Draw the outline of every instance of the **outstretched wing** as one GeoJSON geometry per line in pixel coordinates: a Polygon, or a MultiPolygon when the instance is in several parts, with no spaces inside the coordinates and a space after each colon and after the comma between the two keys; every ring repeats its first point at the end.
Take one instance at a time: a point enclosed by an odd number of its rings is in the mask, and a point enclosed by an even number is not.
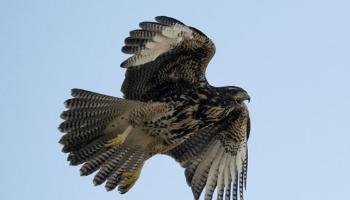
{"type": "Polygon", "coordinates": [[[139,25],[141,29],[131,31],[130,36],[125,39],[125,46],[122,47],[122,52],[133,55],[122,63],[121,67],[127,68],[125,79],[122,86],[122,91],[127,99],[144,99],[146,94],[150,94],[152,90],[156,90],[163,85],[186,83],[194,84],[200,82],[206,82],[205,73],[207,65],[215,52],[215,47],[213,43],[208,37],[198,30],[170,17],[160,16],[155,18],[156,22],[141,22],[139,25]]]}
{"type": "Polygon", "coordinates": [[[185,169],[185,174],[187,182],[191,188],[196,200],[198,200],[205,187],[205,200],[211,200],[215,189],[217,188],[217,200],[223,199],[227,200],[231,199],[236,200],[239,196],[241,200],[243,199],[243,189],[246,185],[248,158],[248,154],[247,141],[249,136],[250,126],[250,122],[248,112],[245,106],[240,109],[236,109],[230,113],[228,117],[219,124],[204,129],[195,134],[183,143],[167,153],[182,165],[185,169]]]}

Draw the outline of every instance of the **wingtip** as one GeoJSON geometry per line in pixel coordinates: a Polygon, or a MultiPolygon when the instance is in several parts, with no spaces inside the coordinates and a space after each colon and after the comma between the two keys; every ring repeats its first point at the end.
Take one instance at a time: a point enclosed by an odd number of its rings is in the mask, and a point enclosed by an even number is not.
{"type": "Polygon", "coordinates": [[[65,123],[61,123],[57,128],[60,132],[65,133],[65,129],[63,128],[64,124],[65,123]]]}
{"type": "Polygon", "coordinates": [[[87,176],[88,175],[88,171],[84,168],[80,168],[79,172],[80,174],[80,176],[87,176]]]}
{"type": "Polygon", "coordinates": [[[141,29],[147,29],[145,27],[146,25],[152,23],[156,23],[154,22],[147,21],[143,21],[138,24],[141,29]]]}
{"type": "Polygon", "coordinates": [[[60,118],[64,120],[68,120],[66,119],[68,118],[67,111],[65,111],[60,114],[60,118]]]}
{"type": "Polygon", "coordinates": [[[65,108],[69,109],[70,108],[69,105],[70,101],[71,103],[71,99],[67,99],[69,100],[64,101],[64,104],[65,108]]]}
{"type": "Polygon", "coordinates": [[[120,194],[124,194],[128,191],[125,186],[121,186],[121,184],[118,188],[118,190],[120,194]]]}
{"type": "Polygon", "coordinates": [[[105,188],[107,192],[109,192],[113,190],[113,188],[109,187],[106,185],[105,188]]]}
{"type": "Polygon", "coordinates": [[[155,20],[158,22],[163,24],[170,25],[170,26],[176,24],[180,24],[185,26],[186,25],[182,22],[174,18],[166,16],[157,16],[156,15],[155,20]]]}
{"type": "Polygon", "coordinates": [[[100,185],[104,182],[99,181],[95,179],[93,179],[93,185],[96,186],[100,185]]]}
{"type": "Polygon", "coordinates": [[[162,15],[154,17],[154,20],[158,22],[160,22],[164,19],[169,19],[170,17],[162,15]]]}
{"type": "Polygon", "coordinates": [[[61,137],[61,138],[58,143],[62,145],[66,144],[65,143],[65,141],[64,137],[61,137]]]}
{"type": "Polygon", "coordinates": [[[160,15],[153,18],[157,21],[162,18],[167,18],[169,17],[162,15],[160,15]]]}
{"type": "Polygon", "coordinates": [[[194,200],[199,200],[200,196],[200,193],[197,193],[193,191],[194,200]]]}
{"type": "Polygon", "coordinates": [[[126,59],[125,61],[123,61],[120,65],[121,68],[128,68],[127,61],[126,59]]]}
{"type": "Polygon", "coordinates": [[[195,189],[193,188],[195,187],[190,187],[192,188],[192,192],[194,199],[195,200],[199,200],[202,192],[204,190],[199,190],[199,191],[195,189]]]}
{"type": "Polygon", "coordinates": [[[77,88],[76,88],[72,88],[74,89],[71,89],[71,96],[76,97],[74,96],[82,90],[77,88]]]}

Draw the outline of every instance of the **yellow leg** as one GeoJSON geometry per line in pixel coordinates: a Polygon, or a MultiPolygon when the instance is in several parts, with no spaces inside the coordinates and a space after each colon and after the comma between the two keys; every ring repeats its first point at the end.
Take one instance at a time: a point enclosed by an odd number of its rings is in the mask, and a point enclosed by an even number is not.
{"type": "Polygon", "coordinates": [[[121,174],[123,182],[121,184],[122,188],[123,188],[121,192],[124,193],[125,193],[130,190],[130,189],[135,183],[138,179],[141,173],[142,168],[142,164],[141,166],[137,167],[137,169],[130,171],[126,171],[121,174]]]}
{"type": "Polygon", "coordinates": [[[108,141],[107,142],[105,145],[107,147],[116,147],[124,143],[124,142],[132,130],[133,128],[132,126],[128,126],[126,130],[121,134],[120,134],[116,137],[108,141]]]}

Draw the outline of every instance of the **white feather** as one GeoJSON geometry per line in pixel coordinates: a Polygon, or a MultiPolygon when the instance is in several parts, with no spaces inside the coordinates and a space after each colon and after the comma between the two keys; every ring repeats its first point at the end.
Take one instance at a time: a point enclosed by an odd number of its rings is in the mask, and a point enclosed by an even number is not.
{"type": "Polygon", "coordinates": [[[217,199],[222,199],[223,194],[225,185],[225,178],[226,180],[225,173],[227,165],[227,159],[229,155],[226,153],[225,153],[220,163],[218,179],[217,180],[217,191],[218,195],[217,199]]]}
{"type": "Polygon", "coordinates": [[[162,32],[163,35],[169,38],[173,38],[186,37],[190,39],[192,39],[193,38],[192,31],[189,27],[179,24],[176,24],[170,27],[165,28],[162,32]]]}
{"type": "MultiPolygon", "coordinates": [[[[154,42],[150,41],[151,42],[147,42],[145,46],[147,49],[153,49],[157,47],[158,44],[159,46],[158,42],[154,42]]],[[[146,50],[145,50],[140,53],[144,53],[148,51],[146,50]]]]}
{"type": "Polygon", "coordinates": [[[230,168],[231,163],[232,159],[233,158],[229,155],[228,155],[225,168],[224,176],[225,188],[225,192],[224,197],[225,195],[225,200],[230,199],[231,191],[231,184],[232,180],[230,168]]]}
{"type": "Polygon", "coordinates": [[[216,184],[218,176],[218,168],[220,163],[221,165],[222,156],[224,152],[224,149],[222,148],[221,147],[218,151],[217,155],[212,164],[210,168],[210,169],[206,183],[205,188],[206,188],[205,195],[205,199],[211,199],[210,196],[211,198],[215,185],[213,184],[216,184]]]}
{"type": "Polygon", "coordinates": [[[236,156],[232,156],[231,158],[230,169],[232,181],[233,179],[234,181],[237,176],[237,169],[236,160],[236,156]]]}
{"type": "Polygon", "coordinates": [[[216,142],[212,144],[210,149],[208,149],[209,152],[207,154],[205,160],[202,161],[199,165],[195,172],[195,173],[191,182],[191,186],[193,186],[197,184],[198,183],[198,179],[200,179],[200,177],[204,174],[202,174],[205,169],[208,165],[208,163],[212,162],[215,157],[216,157],[217,151],[218,149],[221,145],[219,141],[214,141],[216,142]]]}
{"type": "Polygon", "coordinates": [[[192,30],[188,27],[180,24],[176,24],[174,25],[166,28],[162,30],[160,34],[155,35],[152,39],[152,41],[150,41],[145,44],[146,48],[136,55],[135,59],[133,59],[130,66],[134,66],[143,64],[154,61],[157,58],[161,55],[171,50],[181,43],[185,38],[191,39],[193,38],[193,34],[192,30]]]}
{"type": "Polygon", "coordinates": [[[232,178],[231,179],[230,165],[232,158],[230,155],[227,155],[227,159],[226,161],[224,171],[225,169],[224,174],[224,179],[225,187],[227,187],[231,184],[232,178]]]}
{"type": "Polygon", "coordinates": [[[218,177],[218,181],[217,183],[219,187],[224,183],[224,172],[226,165],[226,163],[228,155],[225,153],[221,162],[220,163],[219,173],[218,177]]]}
{"type": "Polygon", "coordinates": [[[238,175],[242,175],[241,174],[243,168],[243,164],[246,157],[246,146],[243,144],[242,143],[238,149],[236,159],[236,166],[238,171],[238,175]]]}

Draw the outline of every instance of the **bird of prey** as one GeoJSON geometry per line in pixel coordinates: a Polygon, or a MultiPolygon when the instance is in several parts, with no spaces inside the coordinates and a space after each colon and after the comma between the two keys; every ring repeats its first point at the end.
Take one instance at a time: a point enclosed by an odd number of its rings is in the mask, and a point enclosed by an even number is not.
{"type": "Polygon", "coordinates": [[[71,165],[81,165],[80,174],[84,176],[97,172],[94,177],[93,182],[96,186],[104,183],[108,192],[118,187],[119,193],[126,193],[132,187],[139,177],[145,161],[157,154],[163,154],[171,156],[185,168],[185,175],[188,184],[191,188],[195,199],[199,199],[204,189],[204,199],[208,200],[212,199],[215,190],[218,199],[243,199],[243,191],[246,185],[248,158],[247,145],[250,129],[250,120],[248,110],[245,102],[250,100],[248,93],[243,89],[237,86],[215,87],[208,83],[205,76],[206,67],[215,53],[214,43],[202,32],[173,18],[163,16],[155,17],[155,22],[141,22],[138,29],[130,32],[130,36],[125,39],[125,44],[122,48],[122,52],[133,55],[120,65],[126,69],[125,79],[121,89],[125,98],[109,96],[80,89],[72,89],[72,98],[65,101],[66,110],[60,116],[64,120],[59,126],[59,130],[65,133],[59,141],[63,146],[63,152],[69,153],[68,160],[71,165]]]}

